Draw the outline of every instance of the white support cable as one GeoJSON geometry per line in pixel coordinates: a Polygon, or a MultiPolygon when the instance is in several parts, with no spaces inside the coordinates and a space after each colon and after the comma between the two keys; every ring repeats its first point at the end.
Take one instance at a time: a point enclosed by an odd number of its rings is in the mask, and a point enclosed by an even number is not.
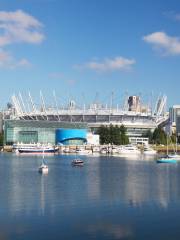
{"type": "Polygon", "coordinates": [[[60,120],[60,118],[58,108],[56,94],[54,89],[53,94],[53,95],[55,103],[57,113],[58,119],[59,122],[60,120]]]}
{"type": "Polygon", "coordinates": [[[47,116],[45,104],[42,92],[40,89],[40,97],[43,109],[43,111],[45,115],[47,120],[48,120],[48,116],[47,116]]]}
{"type": "Polygon", "coordinates": [[[21,93],[19,91],[19,98],[22,105],[23,112],[26,114],[27,113],[26,110],[25,106],[21,93]]]}

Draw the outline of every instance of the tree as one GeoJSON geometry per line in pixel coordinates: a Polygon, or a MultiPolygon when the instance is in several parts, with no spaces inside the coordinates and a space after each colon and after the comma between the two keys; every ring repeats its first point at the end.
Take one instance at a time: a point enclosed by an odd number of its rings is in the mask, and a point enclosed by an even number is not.
{"type": "Polygon", "coordinates": [[[153,134],[151,130],[149,130],[141,135],[143,136],[141,137],[145,137],[149,139],[149,143],[153,143],[153,134]]]}
{"type": "Polygon", "coordinates": [[[125,125],[121,125],[120,128],[121,142],[120,144],[125,145],[129,143],[129,139],[127,135],[127,129],[123,126],[125,125]]]}
{"type": "Polygon", "coordinates": [[[3,133],[0,133],[0,146],[3,146],[3,133]]]}
{"type": "Polygon", "coordinates": [[[128,144],[129,142],[128,135],[127,137],[127,132],[126,128],[122,125],[121,127],[115,126],[113,126],[112,124],[108,127],[101,125],[97,132],[100,136],[100,143],[103,144],[116,144],[114,145],[128,144]]]}
{"type": "Polygon", "coordinates": [[[154,130],[152,139],[155,144],[162,144],[166,145],[167,143],[167,136],[165,132],[162,128],[159,127],[154,130]]]}

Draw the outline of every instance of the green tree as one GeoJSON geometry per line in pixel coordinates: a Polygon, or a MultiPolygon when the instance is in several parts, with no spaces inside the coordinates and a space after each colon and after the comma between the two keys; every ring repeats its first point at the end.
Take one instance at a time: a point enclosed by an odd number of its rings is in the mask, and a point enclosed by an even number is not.
{"type": "Polygon", "coordinates": [[[3,146],[3,133],[0,133],[0,146],[3,146]]]}
{"type": "Polygon", "coordinates": [[[159,127],[154,130],[152,139],[155,144],[162,144],[166,145],[167,143],[167,136],[165,132],[162,128],[159,127]]]}
{"type": "Polygon", "coordinates": [[[100,136],[100,143],[103,144],[113,144],[117,145],[124,144],[128,144],[129,142],[128,135],[127,137],[127,132],[126,128],[122,125],[121,127],[115,126],[113,126],[112,124],[108,127],[101,125],[97,132],[100,136]]]}
{"type": "Polygon", "coordinates": [[[149,143],[153,143],[153,134],[151,130],[149,130],[141,135],[143,136],[141,137],[145,137],[149,139],[149,143]]]}
{"type": "Polygon", "coordinates": [[[125,145],[129,143],[129,139],[127,135],[127,129],[123,126],[125,125],[121,125],[120,128],[121,142],[120,144],[123,145],[125,145]]]}

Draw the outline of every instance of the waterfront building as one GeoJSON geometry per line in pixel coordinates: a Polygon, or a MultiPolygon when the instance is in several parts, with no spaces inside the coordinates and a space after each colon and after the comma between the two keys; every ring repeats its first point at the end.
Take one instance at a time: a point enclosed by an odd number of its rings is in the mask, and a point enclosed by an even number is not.
{"type": "MultiPolygon", "coordinates": [[[[77,129],[76,132],[79,130],[83,131],[80,129],[87,129],[87,124],[85,123],[76,123],[52,121],[43,121],[25,120],[27,121],[21,120],[5,120],[4,123],[4,144],[7,145],[11,145],[15,143],[38,143],[36,142],[43,143],[47,143],[56,144],[56,133],[57,129],[77,129]]],[[[73,136],[74,140],[76,137],[74,134],[73,136]]]]}
{"type": "Polygon", "coordinates": [[[180,135],[180,109],[178,109],[176,113],[176,133],[179,138],[180,135]]]}
{"type": "MultiPolygon", "coordinates": [[[[110,106],[98,102],[92,103],[87,106],[84,105],[78,106],[74,100],[70,100],[66,105],[59,107],[57,103],[56,98],[54,99],[55,105],[54,107],[47,107],[43,98],[42,93],[40,93],[40,97],[41,101],[39,105],[35,105],[29,92],[26,102],[30,101],[26,107],[21,95],[17,96],[12,96],[12,111],[10,115],[10,120],[5,119],[4,128],[5,135],[4,140],[5,144],[11,144],[17,142],[50,142],[54,144],[57,143],[56,138],[56,129],[88,129],[88,132],[95,134],[101,125],[108,126],[112,125],[115,126],[119,126],[124,125],[127,130],[127,136],[136,138],[144,136],[148,130],[154,131],[155,127],[162,126],[168,119],[165,109],[167,96],[163,96],[157,100],[157,103],[154,109],[146,108],[144,104],[142,105],[138,96],[131,96],[127,98],[124,107],[115,107],[112,100],[110,106]]],[[[89,142],[99,142],[98,137],[87,135],[86,141],[89,137],[89,142]]],[[[79,132],[76,139],[72,139],[68,135],[67,142],[70,142],[78,139],[79,132]]],[[[83,138],[79,140],[83,142],[83,138]]]]}
{"type": "Polygon", "coordinates": [[[180,114],[178,114],[180,111],[180,105],[172,105],[174,106],[170,107],[169,112],[169,122],[171,130],[171,131],[175,133],[176,132],[177,122],[177,116],[180,114]]]}
{"type": "Polygon", "coordinates": [[[130,144],[139,145],[148,145],[149,143],[149,138],[141,137],[129,137],[129,140],[130,144]]]}

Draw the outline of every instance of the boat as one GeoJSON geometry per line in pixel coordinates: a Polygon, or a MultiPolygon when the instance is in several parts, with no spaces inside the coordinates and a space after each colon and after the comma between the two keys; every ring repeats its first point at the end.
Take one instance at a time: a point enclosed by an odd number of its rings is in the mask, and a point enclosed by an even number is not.
{"type": "Polygon", "coordinates": [[[38,173],[47,174],[49,169],[48,170],[48,166],[49,165],[45,164],[44,157],[44,150],[43,152],[43,156],[42,163],[39,168],[38,171],[40,172],[38,173]]]}
{"type": "Polygon", "coordinates": [[[16,147],[14,149],[16,153],[27,153],[36,154],[40,154],[44,152],[45,153],[54,153],[58,151],[58,147],[54,147],[51,145],[50,144],[44,145],[38,143],[36,144],[24,144],[16,145],[16,147]]]}
{"type": "Polygon", "coordinates": [[[81,159],[76,158],[76,159],[73,160],[72,163],[73,166],[83,166],[84,165],[84,161],[81,159]]]}
{"type": "Polygon", "coordinates": [[[77,148],[75,152],[77,153],[75,154],[82,154],[83,155],[90,154],[90,151],[82,148],[77,148]]]}
{"type": "Polygon", "coordinates": [[[168,135],[167,138],[167,147],[166,151],[167,151],[166,157],[158,159],[156,162],[159,163],[177,163],[177,159],[173,158],[174,157],[169,157],[168,150],[168,135]]]}
{"type": "Polygon", "coordinates": [[[157,160],[157,163],[177,163],[177,160],[176,159],[165,157],[167,158],[162,158],[157,160]]]}
{"type": "Polygon", "coordinates": [[[153,149],[149,146],[144,146],[144,152],[143,150],[144,155],[153,155],[157,154],[157,151],[153,149]]]}
{"type": "Polygon", "coordinates": [[[131,154],[137,155],[141,154],[141,151],[134,145],[127,144],[129,145],[122,146],[119,148],[118,152],[119,154],[123,154],[127,155],[125,154],[130,155],[128,154],[132,155],[131,154]]]}
{"type": "Polygon", "coordinates": [[[180,155],[176,153],[172,154],[169,154],[168,156],[169,158],[173,158],[177,160],[180,160],[180,155]]]}
{"type": "Polygon", "coordinates": [[[168,154],[169,159],[170,158],[173,158],[177,160],[180,160],[180,156],[177,152],[177,136],[176,138],[176,147],[173,154],[168,154]]]}
{"type": "Polygon", "coordinates": [[[46,164],[42,163],[39,168],[38,171],[41,173],[48,173],[48,166],[46,164]]]}
{"type": "Polygon", "coordinates": [[[76,150],[74,149],[69,148],[65,148],[63,151],[63,153],[69,153],[67,154],[72,153],[76,153],[76,150]]]}

